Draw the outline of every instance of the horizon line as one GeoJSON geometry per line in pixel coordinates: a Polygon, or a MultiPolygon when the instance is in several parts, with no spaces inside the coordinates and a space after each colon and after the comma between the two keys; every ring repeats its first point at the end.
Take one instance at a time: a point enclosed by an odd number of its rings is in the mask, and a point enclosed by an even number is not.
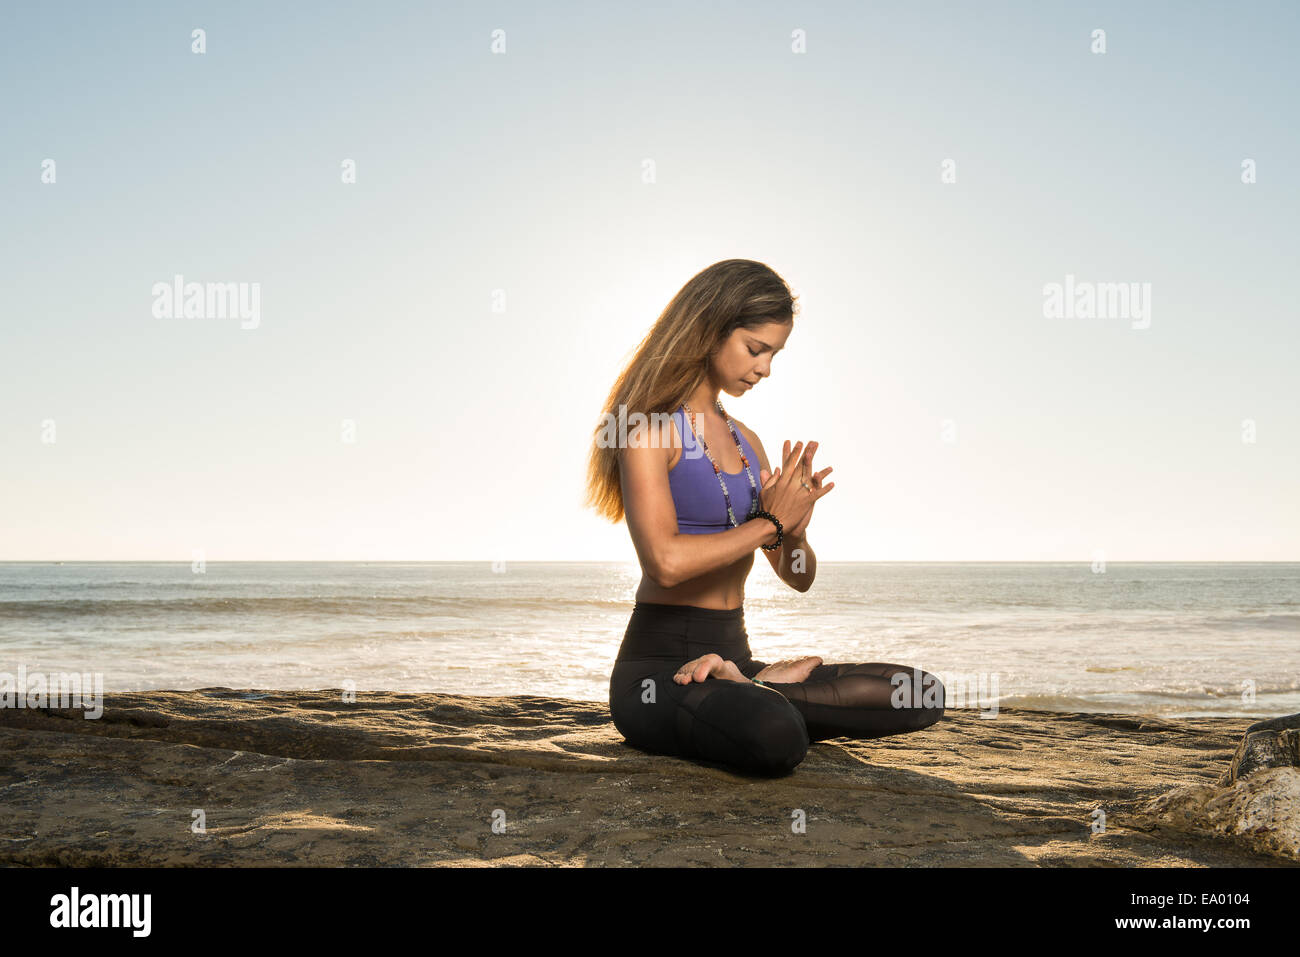
{"type": "MultiPolygon", "coordinates": [[[[204,559],[202,564],[338,564],[492,564],[497,561],[513,564],[586,564],[600,565],[615,564],[637,565],[637,561],[622,559],[584,560],[552,559],[467,559],[461,560],[411,559],[204,559]]],[[[1027,559],[997,560],[968,559],[954,560],[939,559],[911,560],[878,559],[866,560],[841,560],[819,559],[818,565],[856,564],[1092,564],[1094,559],[1048,560],[1031,560],[1027,559]]],[[[0,565],[11,564],[162,564],[193,565],[195,560],[173,559],[0,559],[0,565]]],[[[1105,559],[1105,565],[1128,564],[1300,564],[1300,558],[1277,560],[1230,559],[1200,560],[1133,559],[1105,559]]]]}

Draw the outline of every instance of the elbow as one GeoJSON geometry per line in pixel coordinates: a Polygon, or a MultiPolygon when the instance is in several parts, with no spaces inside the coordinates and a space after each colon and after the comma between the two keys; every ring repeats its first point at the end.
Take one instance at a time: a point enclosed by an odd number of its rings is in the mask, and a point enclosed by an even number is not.
{"type": "Polygon", "coordinates": [[[670,574],[661,567],[651,576],[655,584],[664,589],[670,589],[676,587],[680,582],[676,577],[670,574]]]}
{"type": "Polygon", "coordinates": [[[806,576],[792,577],[784,580],[790,588],[800,593],[805,593],[809,591],[812,586],[812,579],[806,576]]]}
{"type": "Polygon", "coordinates": [[[677,586],[681,581],[677,574],[675,566],[668,556],[660,555],[654,561],[650,576],[656,585],[666,590],[677,586]]]}

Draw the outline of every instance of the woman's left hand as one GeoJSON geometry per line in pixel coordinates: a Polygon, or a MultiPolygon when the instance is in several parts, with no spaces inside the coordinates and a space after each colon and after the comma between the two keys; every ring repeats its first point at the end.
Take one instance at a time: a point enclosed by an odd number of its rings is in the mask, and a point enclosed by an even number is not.
{"type": "MultiPolygon", "coordinates": [[[[804,474],[804,481],[815,491],[823,489],[822,479],[833,470],[830,466],[812,475],[811,479],[805,478],[812,468],[812,459],[818,445],[816,441],[809,443],[801,460],[800,467],[804,474]]],[[[810,508],[807,514],[796,527],[784,531],[784,535],[797,540],[803,539],[814,510],[810,508]]],[[[827,490],[834,487],[834,481],[826,486],[827,490]]]]}

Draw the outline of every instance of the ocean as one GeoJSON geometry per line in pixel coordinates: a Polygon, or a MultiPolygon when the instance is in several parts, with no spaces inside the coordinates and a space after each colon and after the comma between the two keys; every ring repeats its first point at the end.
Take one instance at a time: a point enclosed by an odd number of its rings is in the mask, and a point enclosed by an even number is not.
{"type": "MultiPolygon", "coordinates": [[[[535,695],[606,701],[608,677],[633,604],[640,569],[633,563],[462,563],[210,562],[199,572],[186,563],[7,563],[0,563],[0,673],[100,673],[105,691],[227,687],[272,690],[337,688],[486,695],[535,695]]],[[[1003,705],[1071,711],[1264,717],[1300,712],[1300,563],[1110,563],[1097,572],[1087,563],[819,563],[816,582],[806,595],[791,590],[758,561],[747,587],[744,618],[754,656],[763,660],[817,653],[826,661],[898,662],[936,673],[952,692],[968,688],[963,705],[989,711],[1003,705]]]]}

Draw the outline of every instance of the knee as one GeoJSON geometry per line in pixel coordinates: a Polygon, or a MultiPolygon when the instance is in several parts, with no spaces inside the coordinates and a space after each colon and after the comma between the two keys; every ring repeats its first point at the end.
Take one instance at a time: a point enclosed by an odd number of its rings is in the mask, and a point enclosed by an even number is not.
{"type": "Polygon", "coordinates": [[[917,708],[916,724],[915,728],[919,730],[932,726],[942,718],[945,711],[943,706],[917,708]]]}
{"type": "Polygon", "coordinates": [[[927,672],[923,672],[922,682],[923,694],[919,705],[913,708],[915,725],[915,730],[931,726],[941,719],[945,711],[946,703],[946,689],[938,677],[927,672]]]}
{"type": "Polygon", "coordinates": [[[777,777],[788,775],[805,759],[811,741],[803,717],[779,692],[764,695],[749,717],[743,729],[741,742],[745,755],[745,769],[764,776],[777,777]]]}
{"type": "Polygon", "coordinates": [[[677,708],[677,701],[671,694],[664,696],[664,686],[669,682],[672,672],[664,674],[638,675],[619,681],[611,681],[609,700],[610,718],[616,729],[628,743],[638,748],[656,753],[670,753],[673,749],[673,718],[677,708]]]}

